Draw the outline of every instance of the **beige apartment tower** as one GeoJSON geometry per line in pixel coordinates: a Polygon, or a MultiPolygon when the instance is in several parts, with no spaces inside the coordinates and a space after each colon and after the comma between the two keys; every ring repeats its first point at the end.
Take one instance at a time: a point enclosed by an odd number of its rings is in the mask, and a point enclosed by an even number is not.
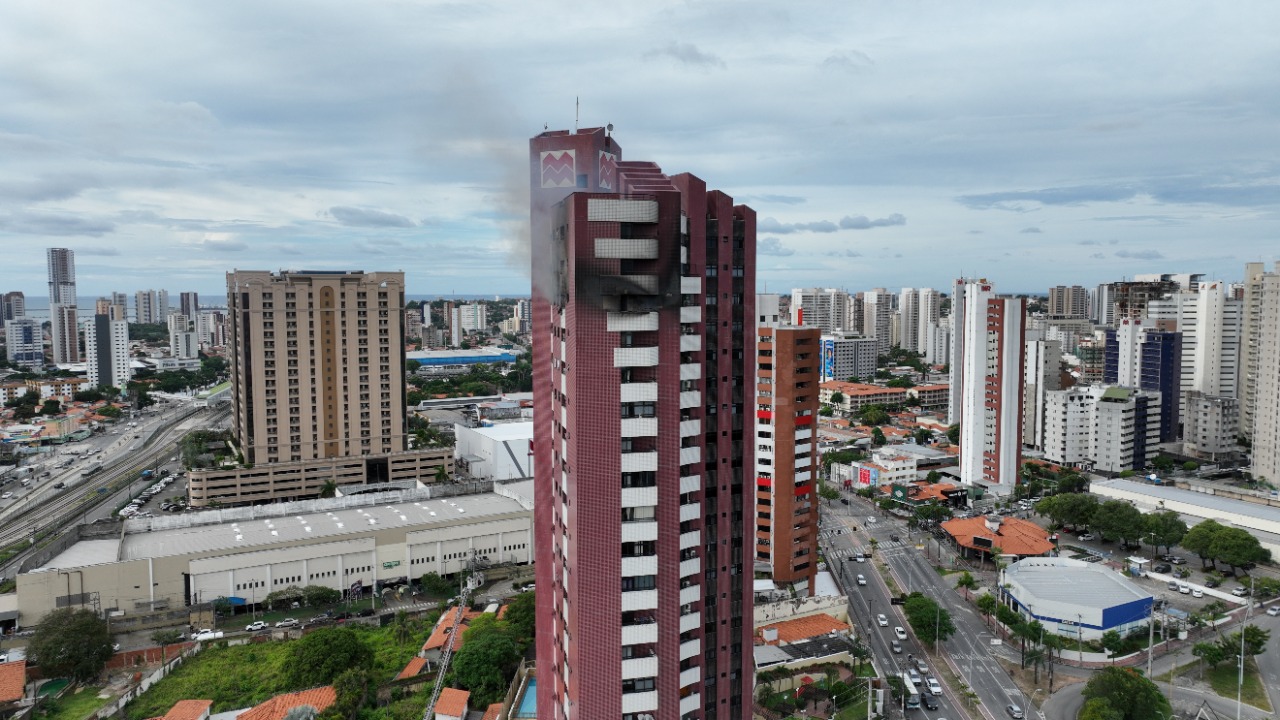
{"type": "Polygon", "coordinates": [[[230,359],[233,385],[234,434],[246,464],[284,463],[401,452],[406,449],[404,361],[404,276],[402,272],[298,272],[236,271],[227,274],[230,359]]]}

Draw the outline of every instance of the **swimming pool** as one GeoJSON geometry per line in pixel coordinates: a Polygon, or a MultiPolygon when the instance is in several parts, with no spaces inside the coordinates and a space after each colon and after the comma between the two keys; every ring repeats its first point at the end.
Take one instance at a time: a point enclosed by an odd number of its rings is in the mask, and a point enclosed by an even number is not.
{"type": "Polygon", "coordinates": [[[519,708],[515,714],[510,717],[515,718],[537,718],[536,678],[531,678],[527,685],[523,696],[520,700],[519,708]]]}

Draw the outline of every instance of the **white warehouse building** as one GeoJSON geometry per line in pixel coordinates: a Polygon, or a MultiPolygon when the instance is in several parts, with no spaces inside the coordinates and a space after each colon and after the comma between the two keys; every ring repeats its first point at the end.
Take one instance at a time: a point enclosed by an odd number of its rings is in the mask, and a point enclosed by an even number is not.
{"type": "Polygon", "coordinates": [[[1001,601],[1030,619],[1038,620],[1048,632],[1084,640],[1098,639],[1107,631],[1114,630],[1125,636],[1140,628],[1146,628],[1152,613],[1154,597],[1107,566],[1062,557],[1029,557],[1014,563],[1000,573],[1001,601]]]}
{"type": "Polygon", "coordinates": [[[456,442],[454,454],[455,467],[465,467],[472,477],[478,480],[503,481],[533,477],[532,454],[533,422],[512,422],[473,428],[458,424],[454,426],[456,442]]]}

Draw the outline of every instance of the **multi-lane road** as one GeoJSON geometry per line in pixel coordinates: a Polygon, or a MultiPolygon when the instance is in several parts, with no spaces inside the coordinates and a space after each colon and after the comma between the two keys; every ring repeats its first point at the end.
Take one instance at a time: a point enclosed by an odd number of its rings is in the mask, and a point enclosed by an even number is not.
{"type": "MultiPolygon", "coordinates": [[[[81,445],[94,450],[69,467],[60,469],[50,477],[39,478],[24,496],[0,509],[0,547],[32,538],[51,529],[60,529],[77,521],[83,522],[110,515],[118,504],[133,490],[142,470],[156,468],[170,459],[176,441],[189,430],[214,425],[225,417],[226,411],[197,410],[188,405],[174,405],[139,420],[136,426],[120,424],[120,435],[109,434],[81,445]],[[83,471],[90,463],[102,463],[102,470],[85,477],[83,471]]],[[[20,553],[0,565],[0,577],[12,577],[27,553],[20,553]]]]}
{"type": "Polygon", "coordinates": [[[916,544],[900,522],[878,516],[878,509],[855,497],[849,506],[833,505],[827,507],[820,536],[831,571],[841,574],[842,585],[848,589],[850,614],[868,639],[882,673],[902,673],[908,665],[907,655],[926,657],[925,648],[933,646],[930,638],[915,638],[899,606],[890,605],[889,577],[902,592],[920,592],[939,602],[950,613],[957,630],[952,639],[941,642],[943,652],[927,656],[930,672],[941,680],[945,691],[935,711],[923,706],[920,716],[928,720],[966,716],[956,709],[962,705],[973,709],[974,717],[997,718],[1006,717],[1005,708],[1012,703],[1028,710],[1028,718],[1040,717],[992,654],[994,637],[986,627],[985,620],[960,598],[945,578],[939,575],[916,544]],[[909,633],[901,654],[891,652],[894,627],[905,627],[909,633]],[[877,541],[871,562],[855,562],[855,553],[871,551],[870,539],[877,541]],[[955,677],[977,696],[973,704],[962,694],[963,688],[948,681],[955,677]],[[889,620],[888,627],[880,627],[875,617],[883,612],[889,620]],[[867,579],[865,587],[855,583],[858,573],[867,579]]]}

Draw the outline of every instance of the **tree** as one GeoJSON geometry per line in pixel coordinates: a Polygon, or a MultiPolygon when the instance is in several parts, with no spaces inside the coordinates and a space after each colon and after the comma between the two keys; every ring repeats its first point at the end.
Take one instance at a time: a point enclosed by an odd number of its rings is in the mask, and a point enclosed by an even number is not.
{"type": "Polygon", "coordinates": [[[437,467],[434,478],[436,483],[443,483],[449,481],[449,474],[447,469],[443,464],[437,467]]]}
{"type": "Polygon", "coordinates": [[[1121,540],[1128,544],[1132,541],[1138,539],[1143,534],[1144,520],[1141,512],[1131,504],[1122,500],[1109,500],[1102,503],[1093,514],[1090,526],[1096,529],[1106,538],[1121,540]]]}
{"type": "MultiPolygon", "coordinates": [[[[1204,641],[1195,644],[1192,649],[1192,655],[1200,659],[1203,664],[1207,664],[1212,669],[1225,660],[1231,655],[1223,647],[1220,643],[1204,641]]],[[[1203,667],[1200,672],[1203,673],[1203,667]]]]}
{"type": "Polygon", "coordinates": [[[1144,537],[1149,535],[1154,546],[1158,548],[1163,547],[1169,550],[1174,546],[1179,544],[1188,532],[1187,526],[1178,513],[1173,511],[1162,511],[1148,514],[1144,518],[1143,523],[1144,537]]]}
{"type": "Polygon", "coordinates": [[[958,444],[960,439],[961,428],[959,423],[948,426],[946,434],[951,444],[958,444]]]}
{"type": "Polygon", "coordinates": [[[370,690],[374,688],[369,667],[352,667],[341,672],[333,681],[336,701],[320,715],[320,720],[354,720],[369,701],[370,690]]]}
{"type": "Polygon", "coordinates": [[[977,581],[968,570],[963,571],[959,579],[956,583],[956,587],[964,589],[967,599],[971,591],[976,589],[980,586],[977,581]]]}
{"type": "Polygon", "coordinates": [[[831,394],[829,401],[831,405],[839,405],[843,404],[846,398],[844,394],[840,391],[836,391],[831,394]]]}
{"type": "Polygon", "coordinates": [[[1111,705],[1107,699],[1103,698],[1094,698],[1087,701],[1083,706],[1078,716],[1078,720],[1123,720],[1123,715],[1111,705]]]}
{"type": "Polygon", "coordinates": [[[948,611],[944,609],[934,600],[917,592],[910,594],[904,604],[903,609],[908,621],[917,637],[930,643],[948,640],[957,630],[948,611]]]}
{"type": "Polygon", "coordinates": [[[1151,465],[1158,471],[1164,473],[1171,472],[1175,466],[1175,461],[1171,457],[1164,455],[1160,455],[1151,461],[1151,465]]]}
{"type": "Polygon", "coordinates": [[[447,596],[452,594],[455,589],[454,583],[441,577],[436,573],[430,572],[423,575],[419,581],[424,593],[436,596],[447,596]]]}
{"type": "Polygon", "coordinates": [[[341,600],[343,594],[339,590],[320,585],[309,585],[302,588],[302,603],[309,607],[317,607],[336,604],[341,600]]]}
{"type": "Polygon", "coordinates": [[[823,417],[830,417],[834,416],[834,411],[831,406],[825,405],[819,408],[819,415],[823,417]]]}
{"type": "Polygon", "coordinates": [[[901,376],[889,380],[885,383],[886,387],[895,388],[907,389],[915,386],[915,384],[909,377],[901,376]]]}
{"type": "Polygon", "coordinates": [[[1211,519],[1200,522],[1188,530],[1181,542],[1182,547],[1198,556],[1202,561],[1202,565],[1212,564],[1214,556],[1212,550],[1213,543],[1218,533],[1227,528],[1216,521],[1211,519]]]}
{"type": "Polygon", "coordinates": [[[534,592],[525,592],[516,595],[508,601],[504,618],[508,625],[519,640],[527,644],[533,640],[536,634],[536,605],[534,592]]]}
{"type": "Polygon", "coordinates": [[[840,499],[840,492],[835,488],[825,482],[819,481],[818,496],[823,499],[830,501],[840,499]]]}
{"type": "Polygon", "coordinates": [[[1200,468],[1198,464],[1192,461],[1188,461],[1183,463],[1182,468],[1184,471],[1189,473],[1194,472],[1200,468]]]}
{"type": "Polygon", "coordinates": [[[876,404],[870,404],[862,408],[858,413],[862,423],[869,426],[878,426],[888,423],[890,418],[887,411],[883,406],[876,404]]]}
{"type": "Polygon", "coordinates": [[[47,416],[56,416],[62,412],[61,403],[57,400],[51,398],[45,401],[39,412],[40,415],[47,416]]]}
{"type": "Polygon", "coordinates": [[[1087,700],[1102,699],[1118,714],[1105,716],[1126,720],[1157,720],[1162,717],[1169,717],[1171,713],[1169,703],[1154,683],[1132,668],[1107,667],[1095,672],[1081,693],[1087,700]]]}
{"type": "Polygon", "coordinates": [[[929,484],[935,484],[941,481],[942,475],[938,471],[934,470],[930,470],[926,475],[925,482],[929,484]]]}
{"type": "Polygon", "coordinates": [[[883,432],[880,427],[874,427],[872,431],[872,442],[873,446],[879,447],[887,444],[887,440],[883,432]]]}
{"type": "MultiPolygon", "coordinates": [[[[1269,630],[1265,630],[1255,625],[1246,625],[1243,631],[1244,641],[1244,654],[1251,657],[1263,653],[1266,649],[1271,634],[1269,630]]],[[[1240,652],[1242,632],[1237,632],[1223,638],[1219,641],[1227,657],[1238,657],[1240,652]]]]}
{"type": "Polygon", "coordinates": [[[45,677],[68,677],[77,681],[88,682],[99,675],[114,652],[112,635],[107,622],[88,610],[65,608],[51,611],[38,626],[27,649],[28,656],[40,665],[45,677]]]}
{"type": "Polygon", "coordinates": [[[1262,547],[1258,539],[1252,534],[1244,529],[1232,527],[1223,527],[1215,534],[1209,550],[1212,558],[1217,562],[1222,562],[1235,569],[1244,568],[1254,563],[1265,562],[1270,559],[1270,552],[1262,547]]]}
{"type": "Polygon", "coordinates": [[[171,629],[161,629],[153,632],[150,637],[153,642],[162,646],[172,644],[179,642],[183,639],[183,634],[179,630],[171,629]]]}
{"type": "Polygon", "coordinates": [[[976,606],[983,612],[986,617],[988,626],[990,626],[990,617],[994,611],[995,613],[1000,605],[996,598],[990,594],[984,594],[977,599],[976,606]]]}
{"type": "Polygon", "coordinates": [[[1115,658],[1124,647],[1124,639],[1117,630],[1107,630],[1101,637],[1101,643],[1103,647],[1108,653],[1112,657],[1113,663],[1115,658]]]}
{"type": "Polygon", "coordinates": [[[522,648],[502,621],[481,622],[487,618],[477,618],[464,634],[465,644],[455,653],[452,665],[455,678],[459,684],[472,693],[471,702],[478,706],[484,706],[502,699],[508,687],[508,681],[522,657],[522,648]]]}
{"type": "Polygon", "coordinates": [[[932,432],[924,428],[917,428],[913,435],[913,438],[918,445],[927,445],[933,438],[932,432]]]}
{"type": "Polygon", "coordinates": [[[321,487],[319,494],[319,498],[335,498],[337,491],[337,484],[335,480],[331,478],[325,480],[321,487]]]}
{"type": "Polygon", "coordinates": [[[1057,491],[1060,493],[1087,493],[1089,489],[1089,482],[1087,478],[1080,474],[1073,471],[1070,471],[1059,478],[1057,484],[1057,491]]]}
{"type": "Polygon", "coordinates": [[[309,633],[289,645],[285,673],[289,685],[295,687],[310,687],[329,684],[347,670],[372,667],[373,652],[353,629],[346,627],[324,627],[309,633]]]}
{"type": "Polygon", "coordinates": [[[96,410],[96,414],[110,418],[118,418],[122,415],[122,411],[117,407],[113,405],[107,405],[96,410]]]}

